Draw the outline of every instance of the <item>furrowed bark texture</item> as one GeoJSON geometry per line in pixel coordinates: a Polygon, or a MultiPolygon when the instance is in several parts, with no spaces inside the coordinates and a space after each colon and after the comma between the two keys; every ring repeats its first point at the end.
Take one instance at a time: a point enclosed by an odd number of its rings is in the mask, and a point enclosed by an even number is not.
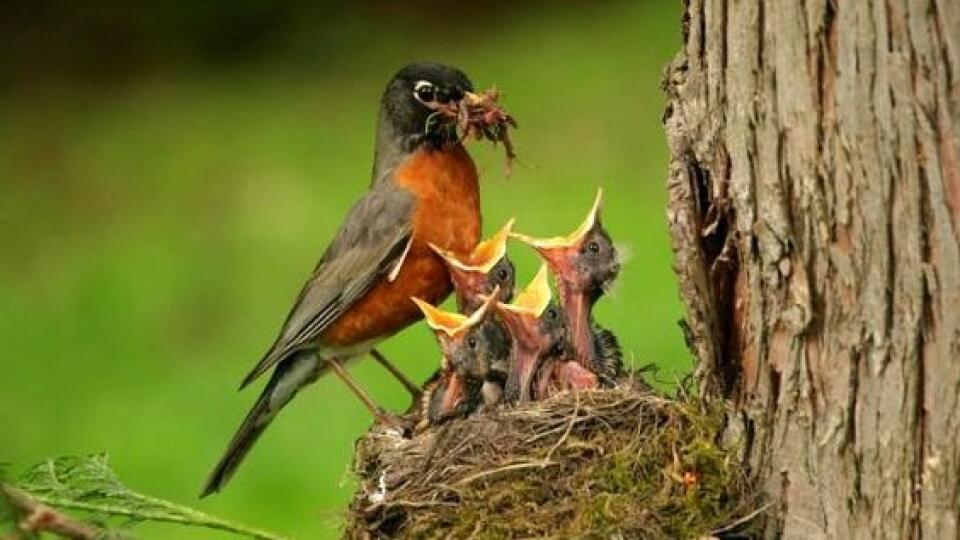
{"type": "Polygon", "coordinates": [[[683,25],[683,49],[665,73],[669,101],[664,120],[671,154],[668,213],[678,275],[704,393],[732,400],[739,415],[732,424],[746,440],[745,458],[775,507],[765,526],[769,538],[958,538],[960,515],[960,242],[960,3],[954,0],[687,0],[683,25]]]}

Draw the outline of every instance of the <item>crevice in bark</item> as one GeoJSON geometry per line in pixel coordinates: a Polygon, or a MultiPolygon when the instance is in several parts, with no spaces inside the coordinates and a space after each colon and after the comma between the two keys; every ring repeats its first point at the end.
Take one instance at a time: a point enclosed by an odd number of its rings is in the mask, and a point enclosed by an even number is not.
{"type": "Polygon", "coordinates": [[[835,118],[835,113],[833,109],[834,102],[836,55],[836,28],[834,24],[836,16],[834,0],[827,0],[824,5],[821,24],[821,29],[817,39],[820,53],[816,57],[816,80],[815,89],[817,93],[816,102],[819,106],[819,111],[817,129],[817,153],[822,156],[826,150],[826,136],[828,129],[832,128],[835,118]]]}
{"type": "Polygon", "coordinates": [[[716,352],[716,368],[714,372],[719,388],[714,389],[721,395],[730,395],[739,376],[739,363],[732,360],[737,350],[733,342],[731,321],[735,320],[733,299],[738,257],[735,243],[731,235],[732,208],[723,195],[725,191],[723,170],[730,160],[719,146],[713,168],[720,169],[720,176],[714,176],[709,169],[699,162],[693,152],[689,151],[685,160],[698,221],[699,250],[709,277],[710,293],[716,316],[715,330],[717,343],[716,352]]]}
{"type": "MultiPolygon", "coordinates": [[[[686,161],[698,219],[701,224],[706,220],[707,214],[711,206],[710,196],[711,190],[710,175],[709,171],[705,169],[697,162],[696,157],[691,150],[687,152],[686,161]]],[[[701,242],[701,247],[704,248],[704,255],[709,265],[711,259],[711,253],[710,249],[711,243],[707,242],[701,242]]],[[[720,251],[716,250],[713,257],[720,251]]]]}
{"type": "MultiPolygon", "coordinates": [[[[918,334],[918,378],[915,415],[917,420],[915,439],[917,459],[912,477],[914,507],[912,516],[915,538],[924,538],[922,512],[924,506],[923,494],[924,468],[927,462],[927,449],[929,444],[928,427],[928,412],[926,408],[927,382],[927,342],[925,329],[934,328],[936,324],[934,298],[930,290],[926,276],[922,281],[921,291],[922,307],[920,318],[921,330],[918,334]]],[[[935,263],[932,258],[929,224],[933,222],[933,215],[929,203],[930,192],[929,187],[929,179],[924,168],[920,167],[918,171],[920,192],[919,209],[920,221],[923,225],[920,230],[920,255],[923,266],[930,269],[935,263]]]]}
{"type": "MultiPolygon", "coordinates": [[[[923,506],[923,469],[926,458],[925,452],[927,424],[927,416],[924,406],[926,367],[922,352],[924,347],[923,333],[918,338],[918,351],[918,378],[915,409],[913,413],[917,419],[916,432],[914,438],[916,461],[911,477],[911,483],[912,487],[911,494],[912,501],[911,514],[912,527],[915,538],[923,538],[923,525],[921,517],[921,510],[923,506]]],[[[924,315],[922,321],[928,324],[931,320],[927,319],[928,307],[924,306],[924,315]]]]}
{"type": "MultiPolygon", "coordinates": [[[[720,47],[721,47],[720,53],[721,59],[721,73],[726,74],[728,63],[728,40],[724,34],[724,38],[721,41],[720,47]]],[[[721,19],[720,26],[725,35],[728,28],[728,19],[727,15],[728,11],[728,2],[725,0],[721,2],[721,19]]]]}
{"type": "Polygon", "coordinates": [[[765,2],[757,2],[757,34],[756,39],[757,47],[757,58],[756,65],[758,66],[757,73],[757,77],[762,72],[764,65],[764,42],[765,20],[765,2]]]}
{"type": "Polygon", "coordinates": [[[788,502],[789,502],[790,481],[788,470],[780,471],[779,510],[772,522],[771,527],[768,527],[767,534],[767,538],[779,538],[786,526],[786,520],[790,510],[788,502]]]}

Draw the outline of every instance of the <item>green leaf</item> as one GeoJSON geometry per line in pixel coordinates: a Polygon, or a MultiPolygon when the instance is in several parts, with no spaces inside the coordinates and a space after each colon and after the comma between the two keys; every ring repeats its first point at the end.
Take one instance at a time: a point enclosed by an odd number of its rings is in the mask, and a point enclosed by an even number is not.
{"type": "Polygon", "coordinates": [[[28,469],[14,484],[38,502],[54,508],[80,513],[89,521],[101,526],[111,518],[122,519],[124,526],[145,521],[164,522],[196,527],[202,527],[221,530],[262,540],[283,540],[281,536],[214,517],[194,509],[131,490],[121,482],[109,465],[107,454],[102,453],[85,456],[66,456],[47,460],[28,469]]]}

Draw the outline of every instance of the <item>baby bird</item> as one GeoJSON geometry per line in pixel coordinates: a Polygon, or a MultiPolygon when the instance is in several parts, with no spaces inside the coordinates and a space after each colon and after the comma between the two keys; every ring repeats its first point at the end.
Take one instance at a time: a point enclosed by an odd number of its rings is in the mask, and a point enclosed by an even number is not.
{"type": "Polygon", "coordinates": [[[515,282],[515,267],[507,255],[506,248],[507,240],[515,221],[511,219],[489,239],[479,242],[468,256],[461,258],[451,252],[432,245],[430,246],[446,263],[454,286],[456,299],[461,313],[470,313],[483,303],[481,296],[491,295],[495,287],[499,287],[498,301],[509,302],[513,295],[515,282]]]}
{"type": "Polygon", "coordinates": [[[532,395],[535,400],[542,400],[561,391],[599,388],[599,381],[595,374],[582,366],[574,359],[568,336],[568,329],[562,308],[555,300],[551,300],[544,312],[538,320],[539,330],[546,337],[549,344],[548,348],[542,352],[538,361],[539,365],[532,381],[532,395]]]}
{"type": "Polygon", "coordinates": [[[422,424],[436,424],[450,418],[466,415],[476,410],[483,404],[491,405],[499,400],[499,390],[505,378],[510,354],[510,340],[506,330],[493,316],[492,306],[498,297],[499,289],[495,287],[490,296],[470,316],[444,311],[417,298],[412,299],[422,311],[428,324],[434,331],[443,353],[442,368],[427,384],[421,406],[424,417],[422,424]]]}
{"type": "MultiPolygon", "coordinates": [[[[504,394],[504,400],[523,402],[538,397],[541,392],[532,388],[535,376],[539,373],[546,362],[561,362],[568,349],[567,340],[568,331],[562,311],[552,299],[547,277],[547,267],[543,264],[535,276],[512,304],[497,302],[497,311],[510,334],[512,345],[510,361],[504,394]]],[[[590,387],[589,382],[583,382],[584,387],[590,387]]]]}
{"type": "Polygon", "coordinates": [[[582,366],[598,374],[604,385],[612,385],[622,371],[622,353],[618,341],[612,332],[601,328],[594,323],[592,312],[594,304],[613,283],[618,275],[621,267],[619,255],[609,235],[599,219],[603,190],[599,190],[593,205],[586,219],[575,231],[565,237],[539,238],[513,233],[511,235],[536,249],[554,274],[568,325],[575,356],[582,366]]]}
{"type": "MultiPolygon", "coordinates": [[[[431,246],[446,264],[451,276],[460,313],[470,314],[499,286],[499,291],[495,296],[498,301],[509,302],[512,298],[515,285],[515,269],[507,254],[506,247],[508,237],[515,220],[511,218],[501,229],[488,239],[480,242],[466,257],[460,258],[451,252],[431,246]]],[[[447,392],[445,384],[456,385],[460,383],[454,376],[443,377],[441,368],[425,383],[434,398],[447,392]]],[[[482,388],[485,405],[491,405],[497,402],[502,392],[503,380],[487,380],[482,388]]],[[[496,373],[505,374],[505,371],[496,373]]],[[[455,392],[456,388],[449,389],[455,392]]]]}

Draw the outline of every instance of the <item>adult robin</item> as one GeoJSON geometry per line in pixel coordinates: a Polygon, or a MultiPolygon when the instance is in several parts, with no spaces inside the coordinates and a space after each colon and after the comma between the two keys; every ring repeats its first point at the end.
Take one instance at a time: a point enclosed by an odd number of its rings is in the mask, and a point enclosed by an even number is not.
{"type": "Polygon", "coordinates": [[[305,386],[332,370],[380,421],[391,419],[344,370],[343,363],[369,353],[375,344],[418,320],[422,313],[410,299],[413,295],[436,305],[451,292],[452,285],[445,264],[429,246],[433,245],[463,257],[471,252],[481,237],[481,218],[476,165],[459,141],[456,114],[442,114],[468,102],[480,101],[469,78],[459,69],[434,63],[415,63],[402,68],[388,83],[380,102],[371,185],[366,193],[354,204],[297,298],[274,344],[241,384],[241,389],[273,368],[272,377],[235,434],[202,491],[201,497],[220,490],[276,414],[305,386]]]}
{"type": "Polygon", "coordinates": [[[454,253],[431,244],[435,252],[443,258],[448,267],[454,287],[454,293],[461,313],[470,313],[485,301],[481,297],[491,295],[494,289],[498,287],[497,299],[502,302],[509,302],[513,295],[515,284],[515,267],[507,254],[506,245],[515,220],[511,219],[489,239],[479,242],[466,257],[460,257],[454,253]]]}
{"type": "Polygon", "coordinates": [[[492,306],[498,296],[496,287],[490,297],[468,316],[457,313],[447,312],[419,299],[413,299],[423,312],[428,325],[433,329],[443,353],[443,363],[437,375],[427,383],[421,408],[424,418],[420,425],[435,424],[452,417],[463,416],[476,410],[482,405],[493,406],[499,399],[501,386],[506,377],[510,355],[510,339],[505,328],[493,315],[492,306]]]}
{"type": "Polygon", "coordinates": [[[621,266],[619,254],[610,237],[600,220],[602,190],[598,190],[594,203],[588,215],[578,228],[567,236],[550,238],[538,238],[511,232],[512,237],[519,239],[536,249],[549,266],[555,277],[556,284],[570,332],[570,339],[577,359],[584,367],[598,374],[603,382],[608,385],[612,384],[622,371],[622,352],[615,334],[596,325],[592,313],[594,304],[612,285],[619,273],[621,266]]]}

